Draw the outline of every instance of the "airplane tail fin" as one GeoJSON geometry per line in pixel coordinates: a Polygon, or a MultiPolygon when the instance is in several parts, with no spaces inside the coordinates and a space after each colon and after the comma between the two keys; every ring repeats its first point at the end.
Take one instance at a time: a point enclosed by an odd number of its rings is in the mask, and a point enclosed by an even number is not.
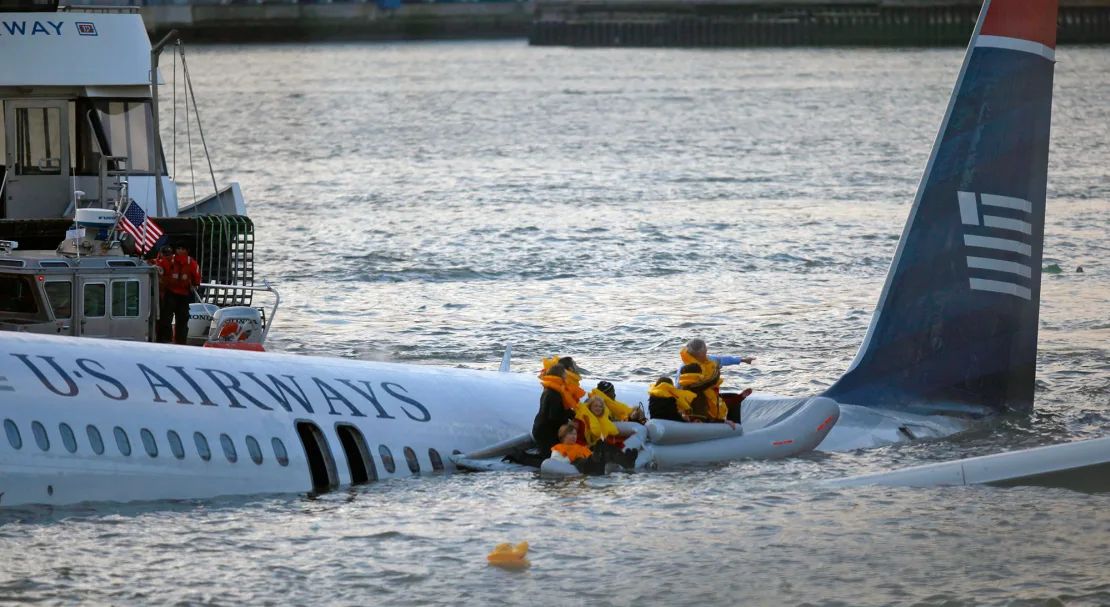
{"type": "Polygon", "coordinates": [[[839,402],[923,412],[979,414],[1010,410],[1030,410],[1033,402],[1057,12],[1057,0],[986,0],[972,35],[957,82],[863,344],[847,372],[824,393],[839,402]]]}

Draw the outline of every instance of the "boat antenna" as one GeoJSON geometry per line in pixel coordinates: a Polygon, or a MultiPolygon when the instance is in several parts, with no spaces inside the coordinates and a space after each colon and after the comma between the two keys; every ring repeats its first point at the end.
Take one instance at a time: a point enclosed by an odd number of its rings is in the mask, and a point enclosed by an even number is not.
{"type": "Polygon", "coordinates": [[[152,47],[150,57],[151,69],[150,73],[152,106],[152,118],[150,126],[150,137],[154,153],[154,168],[157,214],[160,218],[167,216],[164,189],[162,178],[163,173],[159,121],[158,66],[160,51],[172,40],[178,36],[177,30],[173,29],[157,43],[152,47]]]}

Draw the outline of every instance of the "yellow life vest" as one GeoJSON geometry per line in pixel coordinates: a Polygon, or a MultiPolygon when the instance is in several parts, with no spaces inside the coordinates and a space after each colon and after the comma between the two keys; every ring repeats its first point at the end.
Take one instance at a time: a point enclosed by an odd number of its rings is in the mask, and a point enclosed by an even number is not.
{"type": "Polygon", "coordinates": [[[585,402],[578,404],[577,408],[576,417],[583,422],[585,434],[584,438],[587,445],[593,445],[611,436],[615,436],[619,435],[619,431],[610,419],[608,410],[603,410],[601,416],[594,415],[585,402]]]}
{"type": "Polygon", "coordinates": [[[579,459],[588,458],[592,455],[592,451],[587,447],[576,444],[566,444],[560,443],[552,446],[552,451],[562,454],[568,461],[573,462],[579,459]]]}
{"type": "Polygon", "coordinates": [[[602,399],[612,419],[618,421],[628,421],[629,416],[635,411],[635,408],[609,397],[608,395],[600,390],[595,388],[589,394],[590,397],[598,397],[602,399]]]}
{"type": "MultiPolygon", "coordinates": [[[[566,383],[569,391],[576,401],[580,400],[585,396],[585,392],[580,386],[581,377],[578,373],[570,369],[566,369],[566,383]]],[[[560,356],[556,355],[542,360],[543,369],[540,373],[541,377],[553,366],[559,362],[560,356]]]]}
{"type": "Polygon", "coordinates": [[[705,397],[707,405],[707,414],[711,419],[722,420],[727,418],[727,404],[719,398],[719,388],[723,381],[720,377],[718,363],[707,357],[704,361],[696,358],[684,348],[680,351],[680,357],[684,365],[695,363],[701,367],[701,373],[681,373],[679,380],[680,385],[684,387],[695,385],[717,377],[716,382],[703,389],[701,394],[705,397]]]}
{"type": "Polygon", "coordinates": [[[578,402],[569,391],[567,386],[563,379],[557,376],[541,376],[540,382],[543,386],[559,392],[562,398],[562,403],[565,408],[572,411],[576,411],[578,402]]]}
{"type": "Polygon", "coordinates": [[[664,382],[660,382],[653,385],[649,388],[649,395],[662,398],[674,398],[676,402],[677,408],[680,412],[689,413],[691,410],[691,402],[697,395],[693,392],[677,388],[671,384],[664,382]]]}

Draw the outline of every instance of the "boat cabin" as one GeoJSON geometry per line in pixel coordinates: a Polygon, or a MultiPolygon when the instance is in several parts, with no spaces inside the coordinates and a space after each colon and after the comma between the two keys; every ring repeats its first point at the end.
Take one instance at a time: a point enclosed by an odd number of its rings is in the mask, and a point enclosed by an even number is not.
{"type": "Polygon", "coordinates": [[[152,216],[177,216],[176,186],[165,173],[161,147],[155,138],[151,91],[151,45],[141,17],[136,8],[96,8],[97,12],[82,12],[79,6],[58,13],[48,5],[16,11],[9,1],[0,4],[0,81],[0,219],[30,219],[72,217],[75,207],[115,208],[120,198],[117,181],[126,181],[131,197],[152,216]],[[164,203],[158,204],[154,173],[161,173],[164,203]]]}
{"type": "Polygon", "coordinates": [[[56,251],[13,251],[15,243],[0,240],[0,330],[75,336],[100,337],[136,341],[153,341],[157,314],[157,276],[155,268],[134,257],[128,256],[116,245],[97,255],[74,255],[56,251]]]}

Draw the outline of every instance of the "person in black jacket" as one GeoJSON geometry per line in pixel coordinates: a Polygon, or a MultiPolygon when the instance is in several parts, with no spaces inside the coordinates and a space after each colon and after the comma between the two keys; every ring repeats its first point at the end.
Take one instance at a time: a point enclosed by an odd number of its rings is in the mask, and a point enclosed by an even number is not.
{"type": "Polygon", "coordinates": [[[562,365],[556,364],[549,368],[541,379],[544,389],[540,398],[540,407],[533,424],[532,433],[541,457],[545,459],[550,456],[551,448],[560,441],[558,436],[559,428],[575,419],[574,398],[569,394],[565,381],[566,370],[562,365]]]}

